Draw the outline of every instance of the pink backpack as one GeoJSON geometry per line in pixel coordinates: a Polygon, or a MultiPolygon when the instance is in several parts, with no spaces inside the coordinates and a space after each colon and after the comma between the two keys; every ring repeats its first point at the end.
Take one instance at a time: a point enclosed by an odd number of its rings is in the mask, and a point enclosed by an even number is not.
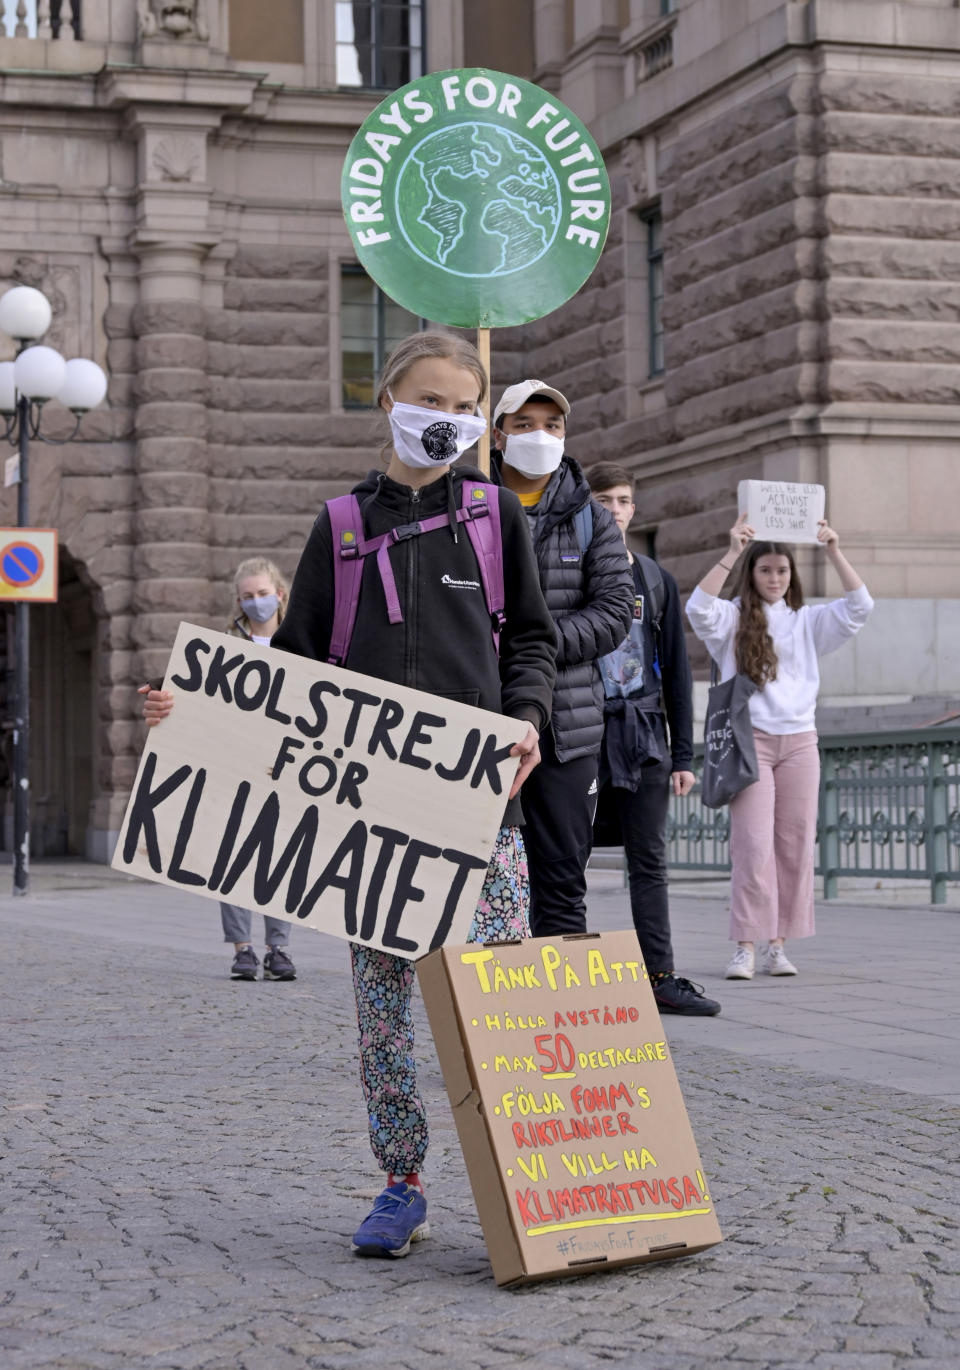
{"type": "MultiPolygon", "coordinates": [[[[353,494],[330,499],[326,505],[332,529],[335,602],[328,660],[329,664],[342,665],[348,653],[355,623],[365,556],[375,553],[386,600],[389,622],[395,624],[404,621],[389,555],[389,547],[394,543],[450,526],[450,515],[445,513],[420,521],[399,526],[380,536],[365,539],[359,503],[353,494]]],[[[503,557],[498,493],[495,485],[463,481],[462,506],[456,515],[456,522],[464,524],[477,558],[484,595],[490,616],[494,648],[498,655],[500,634],[505,622],[503,557]]]]}

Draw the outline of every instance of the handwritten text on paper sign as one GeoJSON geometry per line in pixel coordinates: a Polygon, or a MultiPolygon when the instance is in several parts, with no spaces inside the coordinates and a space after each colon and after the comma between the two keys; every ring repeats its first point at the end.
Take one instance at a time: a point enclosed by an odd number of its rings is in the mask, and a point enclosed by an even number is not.
{"type": "Polygon", "coordinates": [[[493,713],[185,624],[180,625],[164,685],[176,698],[172,714],[149,734],[113,861],[114,868],[309,926],[408,958],[419,957],[448,939],[466,940],[519,759],[508,754],[528,725],[493,713]]]}
{"type": "Polygon", "coordinates": [[[821,485],[760,480],[745,480],[738,483],[738,509],[740,514],[746,513],[748,524],[754,528],[756,540],[808,544],[817,543],[818,521],[824,518],[825,504],[825,487],[821,485]]]}

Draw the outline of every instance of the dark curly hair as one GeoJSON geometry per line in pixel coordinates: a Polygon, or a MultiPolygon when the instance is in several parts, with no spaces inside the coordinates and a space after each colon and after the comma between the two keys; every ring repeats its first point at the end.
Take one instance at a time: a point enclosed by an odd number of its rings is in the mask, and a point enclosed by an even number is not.
{"type": "MultiPolygon", "coordinates": [[[[803,591],[792,550],[788,545],[770,542],[751,542],[740,558],[735,594],[740,598],[740,616],[735,641],[735,657],[738,672],[747,676],[760,688],[777,678],[778,661],[775,648],[768,630],[763,608],[764,602],[755,589],[753,581],[753,570],[759,559],[766,555],[784,556],[788,561],[790,568],[790,582],[784,599],[790,609],[797,610],[804,604],[803,591]]],[[[732,574],[737,575],[737,566],[732,574]]]]}

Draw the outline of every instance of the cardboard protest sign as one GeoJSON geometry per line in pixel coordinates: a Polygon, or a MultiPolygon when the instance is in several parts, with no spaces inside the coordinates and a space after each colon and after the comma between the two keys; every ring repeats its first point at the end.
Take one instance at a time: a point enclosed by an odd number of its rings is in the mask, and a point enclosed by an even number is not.
{"type": "Polygon", "coordinates": [[[482,328],[516,325],[542,317],[569,299],[590,276],[601,254],[610,221],[610,190],[602,155],[584,123],[552,93],[514,76],[479,68],[430,73],[391,93],[368,116],[351,142],[342,173],[341,196],[345,217],[359,261],[384,292],[413,313],[439,323],[482,328]]]}
{"type": "Polygon", "coordinates": [[[686,1255],[723,1240],[634,931],[477,946],[446,945],[418,963],[418,974],[497,1284],[510,1284],[686,1255]]]}
{"type": "Polygon", "coordinates": [[[738,483],[738,509],[740,514],[746,514],[748,523],[754,528],[756,540],[798,543],[817,543],[818,521],[824,517],[825,505],[825,489],[823,485],[759,480],[743,480],[738,483]]]}
{"type": "Polygon", "coordinates": [[[112,864],[116,869],[290,920],[408,958],[420,957],[447,939],[466,940],[517,765],[509,749],[526,734],[527,724],[487,711],[181,623],[163,684],[176,698],[171,716],[150,730],[112,864]]]}

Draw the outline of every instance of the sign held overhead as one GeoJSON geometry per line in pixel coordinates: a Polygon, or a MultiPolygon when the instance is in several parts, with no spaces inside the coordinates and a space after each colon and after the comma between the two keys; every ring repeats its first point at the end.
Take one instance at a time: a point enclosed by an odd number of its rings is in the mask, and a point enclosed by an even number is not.
{"type": "Polygon", "coordinates": [[[793,543],[814,544],[818,542],[818,521],[824,518],[825,504],[825,487],[818,484],[795,483],[761,480],[743,480],[738,483],[738,512],[747,515],[747,522],[755,530],[755,540],[793,543]]]}

